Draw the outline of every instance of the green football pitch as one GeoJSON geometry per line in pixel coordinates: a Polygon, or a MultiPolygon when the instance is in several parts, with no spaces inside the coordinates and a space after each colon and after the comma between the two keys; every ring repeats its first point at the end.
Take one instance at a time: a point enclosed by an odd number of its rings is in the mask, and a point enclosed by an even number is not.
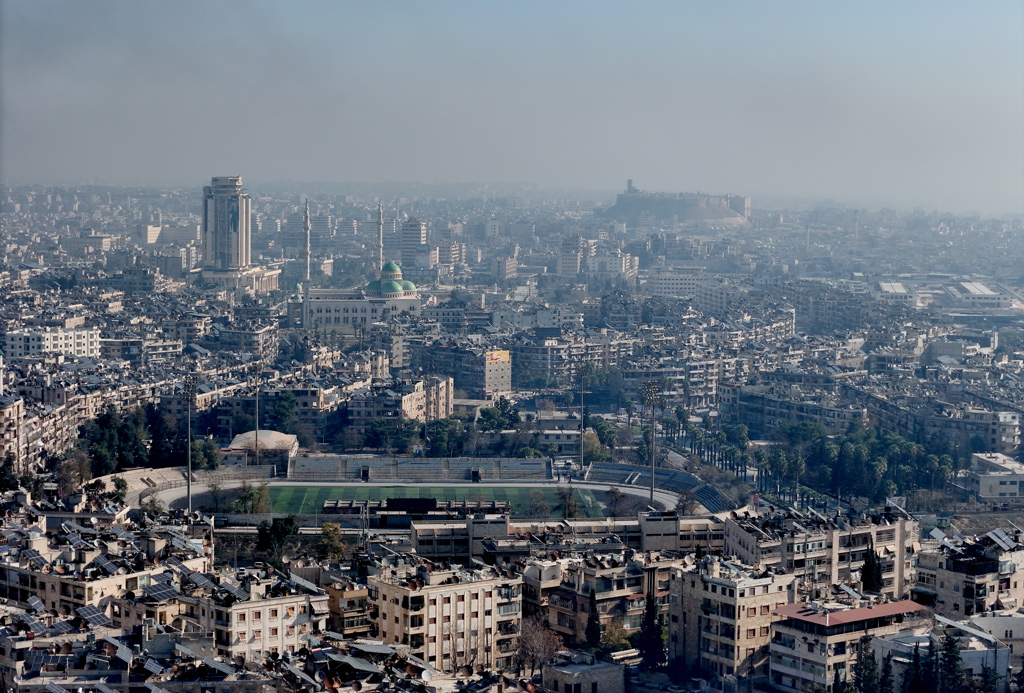
{"type": "MultiPolygon", "coordinates": [[[[474,485],[456,486],[384,486],[362,485],[334,486],[330,485],[304,486],[272,485],[268,489],[274,513],[313,514],[321,512],[325,501],[346,499],[357,500],[383,500],[389,498],[435,498],[439,501],[462,500],[509,501],[513,515],[525,517],[538,515],[546,510],[547,517],[562,517],[560,500],[554,487],[503,487],[474,485]],[[542,494],[543,499],[532,494],[542,494]]],[[[576,488],[574,492],[580,517],[597,518],[604,517],[601,507],[591,490],[576,488]]]]}

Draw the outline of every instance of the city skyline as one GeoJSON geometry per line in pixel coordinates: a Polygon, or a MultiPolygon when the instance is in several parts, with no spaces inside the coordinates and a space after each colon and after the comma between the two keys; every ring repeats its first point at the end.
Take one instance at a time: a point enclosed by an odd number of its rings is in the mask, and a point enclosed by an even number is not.
{"type": "Polygon", "coordinates": [[[970,8],[944,4],[859,5],[854,9],[787,3],[767,8],[737,2],[696,8],[655,3],[639,8],[529,4],[506,8],[453,3],[425,7],[254,3],[241,14],[226,4],[158,5],[23,3],[2,1],[0,178],[5,184],[63,182],[178,186],[214,175],[242,175],[251,190],[280,181],[524,181],[529,185],[617,192],[628,177],[650,191],[702,191],[763,199],[834,200],[844,204],[999,214],[1024,212],[1024,49],[1018,40],[1024,9],[1009,2],[970,8]]]}

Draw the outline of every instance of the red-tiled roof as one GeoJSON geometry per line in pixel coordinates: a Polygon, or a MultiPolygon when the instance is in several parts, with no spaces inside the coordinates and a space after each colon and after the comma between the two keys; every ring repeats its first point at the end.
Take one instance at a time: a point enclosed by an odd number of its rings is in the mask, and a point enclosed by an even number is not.
{"type": "Polygon", "coordinates": [[[788,604],[776,608],[774,613],[786,618],[792,618],[825,626],[831,626],[889,616],[926,611],[927,607],[908,600],[903,600],[878,604],[871,607],[852,608],[839,611],[814,610],[808,604],[788,604]]]}

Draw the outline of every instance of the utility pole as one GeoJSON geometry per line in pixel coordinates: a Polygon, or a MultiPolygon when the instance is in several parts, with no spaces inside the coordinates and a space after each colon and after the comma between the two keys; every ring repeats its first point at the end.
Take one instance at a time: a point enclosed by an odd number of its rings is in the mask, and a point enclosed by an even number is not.
{"type": "Polygon", "coordinates": [[[645,382],[643,386],[643,394],[646,404],[650,406],[651,414],[651,434],[650,453],[651,469],[650,492],[650,503],[653,507],[654,500],[655,482],[656,448],[656,429],[655,412],[657,403],[660,397],[659,385],[657,381],[651,380],[645,382]]]}
{"type": "Polygon", "coordinates": [[[198,376],[194,373],[188,373],[184,379],[184,395],[186,399],[187,413],[187,434],[186,438],[187,452],[187,510],[190,517],[193,511],[192,500],[192,433],[191,420],[192,410],[197,390],[198,376]]]}

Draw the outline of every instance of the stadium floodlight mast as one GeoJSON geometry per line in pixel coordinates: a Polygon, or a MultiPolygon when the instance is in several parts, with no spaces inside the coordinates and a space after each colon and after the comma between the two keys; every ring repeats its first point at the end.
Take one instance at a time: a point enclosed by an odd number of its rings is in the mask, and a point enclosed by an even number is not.
{"type": "Polygon", "coordinates": [[[584,403],[585,377],[587,368],[585,360],[581,357],[579,361],[575,364],[575,370],[580,379],[580,419],[581,423],[580,428],[581,433],[579,445],[580,445],[580,470],[582,474],[584,467],[584,448],[585,422],[584,403]]]}
{"type": "Polygon", "coordinates": [[[259,432],[260,428],[259,419],[259,406],[260,384],[260,378],[263,365],[261,360],[257,360],[251,364],[251,370],[255,377],[255,435],[254,439],[255,461],[255,465],[258,467],[260,463],[259,458],[259,432]]]}
{"type": "Polygon", "coordinates": [[[191,418],[197,390],[198,378],[195,373],[188,373],[185,377],[183,382],[184,388],[184,396],[186,400],[187,414],[187,434],[186,438],[187,452],[187,496],[188,514],[190,517],[193,511],[192,506],[192,427],[191,418]]]}
{"type": "Polygon", "coordinates": [[[655,409],[660,397],[660,390],[658,382],[654,380],[650,380],[645,382],[643,386],[643,395],[645,403],[650,407],[651,413],[651,429],[650,452],[651,469],[650,492],[650,503],[653,507],[654,499],[655,484],[656,444],[656,430],[655,409]]]}

